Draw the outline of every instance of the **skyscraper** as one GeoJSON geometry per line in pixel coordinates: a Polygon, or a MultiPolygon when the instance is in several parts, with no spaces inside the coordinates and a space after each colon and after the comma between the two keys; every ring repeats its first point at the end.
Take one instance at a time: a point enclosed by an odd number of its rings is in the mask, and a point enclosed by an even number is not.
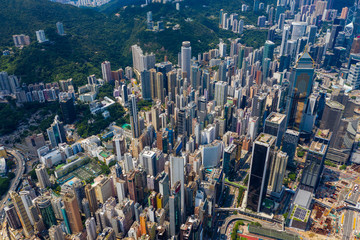
{"type": "Polygon", "coordinates": [[[85,195],[87,200],[88,200],[91,213],[94,215],[98,207],[96,196],[95,189],[91,184],[87,184],[85,187],[85,195]]]}
{"type": "Polygon", "coordinates": [[[64,131],[63,123],[59,121],[59,117],[56,115],[54,119],[54,121],[51,125],[47,130],[47,133],[50,141],[53,148],[57,147],[59,143],[63,143],[66,142],[65,129],[64,131]]]}
{"type": "Polygon", "coordinates": [[[41,215],[46,228],[50,228],[52,226],[57,224],[54,211],[51,204],[51,198],[46,196],[40,196],[36,198],[35,197],[34,202],[39,210],[40,210],[41,215]]]}
{"type": "Polygon", "coordinates": [[[129,97],[129,103],[130,119],[132,134],[133,138],[138,138],[140,135],[140,128],[138,114],[136,98],[136,96],[132,94],[129,97]]]}
{"type": "Polygon", "coordinates": [[[171,155],[170,158],[170,167],[171,173],[170,171],[171,180],[170,182],[173,187],[176,183],[176,182],[180,181],[181,189],[181,216],[184,217],[186,205],[185,207],[185,193],[184,186],[185,182],[184,173],[184,165],[185,161],[184,157],[178,157],[171,155]]]}
{"type": "Polygon", "coordinates": [[[266,40],[264,47],[263,56],[263,62],[265,58],[269,58],[269,59],[273,60],[274,51],[275,47],[275,43],[269,40],[266,40]]]}
{"type": "Polygon", "coordinates": [[[313,61],[308,52],[304,52],[299,58],[296,64],[291,73],[291,81],[290,92],[288,100],[287,111],[287,126],[300,132],[300,134],[303,130],[305,108],[309,99],[309,97],[312,91],[313,79],[314,70],[313,65],[313,61]]]}
{"type": "Polygon", "coordinates": [[[189,79],[190,73],[191,67],[190,69],[191,63],[191,48],[190,43],[189,41],[185,41],[182,43],[181,52],[181,68],[183,73],[186,72],[189,79]]]}
{"type": "Polygon", "coordinates": [[[215,97],[216,105],[219,106],[223,106],[227,102],[228,90],[228,83],[226,82],[219,81],[215,83],[215,97]]]}
{"type": "Polygon", "coordinates": [[[16,211],[16,210],[13,204],[12,203],[4,207],[4,210],[7,222],[11,228],[16,229],[20,228],[21,227],[21,223],[16,211]]]}
{"type": "Polygon", "coordinates": [[[35,172],[39,182],[41,188],[46,188],[51,186],[50,179],[49,181],[49,176],[47,172],[47,170],[44,164],[40,164],[36,166],[35,172]]]}
{"type": "Polygon", "coordinates": [[[288,38],[289,38],[290,27],[287,25],[285,25],[284,28],[282,35],[282,39],[280,49],[280,54],[278,55],[282,56],[286,54],[287,48],[286,50],[288,38]]]}
{"type": "Polygon", "coordinates": [[[147,70],[145,70],[140,73],[141,88],[142,92],[142,98],[145,100],[150,100],[152,99],[151,90],[152,86],[151,85],[150,76],[150,72],[147,70]]]}
{"type": "Polygon", "coordinates": [[[269,135],[270,134],[261,133],[258,138],[254,141],[253,145],[252,156],[252,160],[250,169],[248,186],[247,207],[248,208],[253,211],[260,212],[261,210],[262,203],[266,195],[267,188],[270,174],[270,170],[271,162],[274,152],[276,137],[269,135]]]}
{"type": "Polygon", "coordinates": [[[296,40],[304,36],[306,31],[307,23],[305,22],[292,22],[292,31],[291,40],[296,40]]]}
{"type": "Polygon", "coordinates": [[[171,190],[171,195],[169,198],[169,209],[170,229],[170,235],[172,236],[176,236],[179,234],[180,228],[182,221],[181,222],[182,214],[181,199],[183,194],[182,190],[181,192],[182,185],[179,180],[173,184],[173,186],[171,190]]]}
{"type": "Polygon", "coordinates": [[[60,226],[61,225],[53,225],[49,230],[49,234],[50,240],[65,240],[64,233],[60,226]]]}
{"type": "Polygon", "coordinates": [[[65,35],[64,30],[63,24],[61,22],[57,22],[56,25],[57,29],[57,33],[62,36],[64,36],[65,35]]]}
{"type": "Polygon", "coordinates": [[[145,70],[149,70],[155,67],[155,56],[153,53],[144,55],[142,50],[138,45],[134,45],[130,48],[132,48],[132,54],[133,64],[134,70],[140,73],[145,70]]]}
{"type": "Polygon", "coordinates": [[[289,163],[292,163],[295,155],[296,149],[299,139],[299,132],[289,129],[287,129],[283,137],[282,150],[283,152],[287,153],[289,163]]]}
{"type": "Polygon", "coordinates": [[[271,168],[269,184],[269,189],[276,195],[281,193],[283,184],[283,181],[286,171],[287,162],[288,158],[287,154],[281,151],[277,151],[274,155],[274,157],[271,164],[271,168]]]}
{"type": "Polygon", "coordinates": [[[26,211],[23,202],[17,192],[11,191],[10,194],[10,196],[15,207],[16,211],[21,223],[24,233],[24,235],[28,238],[29,238],[33,235],[34,231],[29,218],[26,211]]]}
{"type": "Polygon", "coordinates": [[[111,75],[111,65],[109,61],[105,61],[101,64],[102,74],[103,80],[106,82],[110,82],[112,80],[111,75]]]}
{"type": "Polygon", "coordinates": [[[45,35],[44,30],[40,30],[36,31],[37,42],[38,41],[39,43],[43,43],[48,41],[48,39],[46,39],[45,35]]]}
{"type": "Polygon", "coordinates": [[[234,144],[230,144],[229,146],[224,149],[223,160],[223,170],[226,175],[227,176],[235,171],[235,167],[236,155],[237,151],[236,150],[236,145],[234,144]]]}
{"type": "Polygon", "coordinates": [[[74,100],[71,98],[65,98],[67,99],[62,99],[60,102],[60,106],[64,123],[69,124],[73,123],[75,121],[76,117],[76,113],[75,109],[74,100]]]}
{"type": "Polygon", "coordinates": [[[274,112],[273,112],[266,118],[264,128],[264,133],[270,134],[271,135],[277,137],[276,142],[276,146],[279,147],[280,147],[282,140],[283,135],[285,132],[286,119],[286,115],[280,113],[274,112]]]}
{"type": "Polygon", "coordinates": [[[332,132],[337,132],[338,129],[344,112],[345,106],[336,101],[327,101],[323,112],[322,118],[320,122],[320,129],[328,129],[332,132]]]}
{"type": "Polygon", "coordinates": [[[74,194],[69,192],[64,195],[63,200],[67,217],[72,233],[77,233],[82,231],[83,229],[80,212],[79,206],[76,198],[74,194]]]}
{"type": "Polygon", "coordinates": [[[88,219],[87,219],[85,223],[85,225],[87,233],[88,240],[95,240],[97,238],[96,229],[96,223],[94,218],[93,217],[88,219]]]}

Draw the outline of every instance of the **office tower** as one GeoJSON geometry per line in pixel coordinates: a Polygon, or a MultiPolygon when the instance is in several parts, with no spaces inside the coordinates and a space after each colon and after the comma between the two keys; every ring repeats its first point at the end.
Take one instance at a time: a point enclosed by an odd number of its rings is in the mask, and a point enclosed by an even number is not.
{"type": "Polygon", "coordinates": [[[299,187],[304,190],[311,191],[309,192],[315,193],[320,182],[321,175],[323,170],[325,157],[327,153],[329,143],[331,139],[332,133],[328,131],[326,136],[321,136],[317,135],[311,143],[310,147],[307,154],[306,160],[299,187]]]}
{"type": "Polygon", "coordinates": [[[182,43],[181,52],[181,68],[183,73],[186,72],[189,79],[190,73],[191,67],[190,69],[191,63],[191,48],[190,43],[189,41],[185,41],[182,43]]]}
{"type": "Polygon", "coordinates": [[[65,237],[63,231],[60,226],[61,225],[53,225],[49,230],[49,234],[50,240],[65,240],[65,237]]]}
{"type": "Polygon", "coordinates": [[[142,98],[145,100],[150,100],[152,99],[151,90],[152,87],[150,79],[150,72],[147,70],[145,70],[140,73],[141,88],[142,92],[142,98]]]}
{"type": "Polygon", "coordinates": [[[136,96],[132,94],[129,97],[129,102],[130,120],[132,133],[132,137],[134,138],[138,138],[140,135],[140,128],[138,114],[136,98],[136,96]]]}
{"type": "Polygon", "coordinates": [[[59,22],[57,22],[56,25],[57,29],[57,33],[62,36],[64,36],[65,35],[64,30],[63,23],[59,22]]]}
{"type": "Polygon", "coordinates": [[[299,132],[289,129],[287,129],[283,137],[282,147],[282,151],[286,153],[288,156],[288,162],[291,163],[292,163],[294,158],[297,146],[299,139],[299,132]]]}
{"type": "Polygon", "coordinates": [[[307,23],[305,22],[292,22],[292,31],[291,40],[296,40],[304,36],[306,31],[307,23]]]}
{"type": "Polygon", "coordinates": [[[253,11],[255,12],[259,10],[259,6],[260,2],[259,0],[254,0],[253,11]]]}
{"type": "Polygon", "coordinates": [[[307,34],[308,39],[308,43],[309,45],[311,44],[315,44],[317,31],[317,26],[313,25],[310,25],[308,28],[308,36],[307,34]]]}
{"type": "Polygon", "coordinates": [[[309,97],[312,91],[313,79],[314,70],[313,65],[313,61],[308,52],[304,52],[299,58],[295,66],[292,71],[291,76],[291,86],[290,91],[287,108],[287,122],[288,120],[287,126],[300,132],[301,133],[304,127],[304,117],[305,107],[308,103],[309,97]]]}
{"type": "Polygon", "coordinates": [[[266,104],[267,94],[265,93],[261,93],[263,94],[257,94],[253,97],[252,104],[251,116],[253,117],[257,117],[258,118],[257,127],[258,129],[262,129],[263,128],[264,120],[265,108],[266,104]]]}
{"type": "Polygon", "coordinates": [[[13,204],[12,203],[4,207],[5,216],[7,221],[7,222],[11,228],[16,229],[20,228],[21,227],[21,223],[16,211],[16,210],[13,204]]]}
{"type": "Polygon", "coordinates": [[[287,43],[289,36],[290,28],[287,24],[284,28],[282,35],[282,40],[280,48],[280,56],[282,56],[286,54],[287,43]]]}
{"type": "Polygon", "coordinates": [[[116,178],[115,180],[115,184],[117,196],[119,200],[120,201],[121,201],[126,198],[126,182],[123,180],[119,178],[116,178]]]}
{"type": "Polygon", "coordinates": [[[37,32],[36,30],[36,34],[37,40],[40,44],[41,43],[48,41],[45,36],[44,30],[38,30],[37,32]]]}
{"type": "Polygon", "coordinates": [[[337,132],[338,129],[344,112],[345,106],[336,101],[327,101],[323,112],[322,118],[320,122],[320,129],[328,129],[332,132],[337,132]]]}
{"type": "Polygon", "coordinates": [[[51,186],[50,179],[49,181],[49,176],[47,172],[47,170],[44,164],[40,164],[38,165],[37,165],[35,170],[36,174],[37,177],[40,185],[40,188],[46,188],[51,186]]]}
{"type": "Polygon", "coordinates": [[[273,112],[266,118],[264,128],[264,133],[266,133],[276,137],[277,138],[276,141],[275,145],[278,147],[280,147],[282,140],[283,134],[285,133],[286,121],[286,115],[284,114],[279,113],[275,112],[273,112]]]}
{"type": "Polygon", "coordinates": [[[170,174],[171,180],[170,182],[173,187],[177,181],[180,181],[181,187],[181,216],[184,217],[186,207],[185,204],[185,192],[184,188],[185,184],[184,173],[184,167],[185,161],[184,157],[178,157],[171,155],[170,158],[170,174]]]}
{"type": "Polygon", "coordinates": [[[183,210],[181,206],[181,200],[183,193],[181,190],[183,187],[180,181],[176,181],[173,185],[172,189],[171,190],[171,195],[169,198],[169,209],[170,229],[170,235],[173,236],[177,236],[179,233],[180,228],[182,220],[182,212],[183,210]]]}
{"type": "Polygon", "coordinates": [[[164,79],[164,75],[160,72],[159,71],[156,75],[156,90],[157,94],[156,94],[158,99],[160,100],[162,104],[165,103],[165,98],[164,79]]]}
{"type": "Polygon", "coordinates": [[[164,209],[168,202],[170,193],[169,176],[167,173],[163,172],[161,172],[159,178],[159,193],[162,195],[163,199],[163,208],[164,206],[164,209]]]}
{"type": "Polygon", "coordinates": [[[33,228],[31,224],[30,220],[23,203],[18,193],[14,192],[15,191],[10,191],[10,197],[15,208],[20,221],[24,232],[25,237],[30,238],[33,234],[34,233],[33,228]]]}
{"type": "Polygon", "coordinates": [[[269,59],[273,60],[274,51],[275,47],[275,43],[271,42],[273,41],[267,40],[266,41],[264,46],[263,57],[263,62],[265,58],[269,58],[269,59]]]}
{"type": "Polygon", "coordinates": [[[86,198],[89,202],[89,205],[91,213],[94,215],[98,207],[96,196],[95,189],[91,184],[87,184],[85,187],[85,194],[86,198]]]}
{"type": "Polygon", "coordinates": [[[116,156],[116,160],[119,161],[121,160],[123,155],[125,154],[126,150],[126,145],[125,136],[122,134],[118,134],[114,136],[113,141],[113,146],[114,152],[116,156]]]}
{"type": "Polygon", "coordinates": [[[135,71],[139,73],[140,73],[145,70],[149,70],[155,67],[155,56],[153,53],[144,55],[142,50],[138,45],[134,45],[130,48],[132,48],[132,52],[133,66],[135,71]]]}
{"type": "Polygon", "coordinates": [[[277,151],[274,155],[271,165],[269,184],[269,188],[275,196],[279,196],[282,190],[284,176],[285,176],[288,158],[287,154],[281,151],[277,151]]]}
{"type": "Polygon", "coordinates": [[[218,77],[219,81],[226,82],[227,82],[227,78],[226,76],[227,70],[226,63],[222,61],[219,66],[218,75],[218,77]]]}
{"type": "Polygon", "coordinates": [[[236,145],[235,144],[231,144],[224,149],[223,160],[223,170],[226,176],[228,176],[235,172],[236,155],[237,153],[236,145]]]}
{"type": "Polygon", "coordinates": [[[109,61],[104,61],[106,62],[102,62],[101,66],[102,72],[102,76],[104,81],[106,82],[110,82],[112,80],[111,77],[111,66],[109,61]]]}
{"type": "Polygon", "coordinates": [[[347,17],[349,9],[348,7],[346,7],[342,8],[342,9],[340,18],[343,19],[347,19],[347,17]]]}
{"type": "Polygon", "coordinates": [[[68,192],[63,196],[63,200],[65,208],[66,214],[72,233],[77,233],[82,231],[83,229],[80,212],[79,206],[76,198],[74,194],[69,192],[68,192]]]}
{"type": "Polygon", "coordinates": [[[88,240],[96,240],[97,236],[96,229],[96,223],[94,217],[90,217],[92,218],[88,218],[85,223],[85,226],[87,233],[88,240]]]}
{"type": "Polygon", "coordinates": [[[63,119],[65,124],[70,124],[74,122],[76,118],[76,113],[74,104],[74,100],[71,98],[65,98],[67,99],[62,99],[60,102],[60,106],[62,114],[63,119]]]}
{"type": "Polygon", "coordinates": [[[258,27],[263,28],[261,27],[265,27],[266,21],[266,17],[264,16],[259,16],[258,19],[257,23],[258,27]]]}
{"type": "Polygon", "coordinates": [[[227,100],[228,90],[228,83],[226,82],[219,81],[215,83],[215,96],[214,100],[216,101],[216,105],[218,106],[222,106],[226,104],[227,100]]]}
{"type": "Polygon", "coordinates": [[[156,131],[159,131],[161,128],[159,114],[160,116],[160,109],[158,105],[154,105],[151,109],[151,113],[152,123],[156,131]]]}
{"type": "Polygon", "coordinates": [[[266,195],[267,188],[269,179],[271,162],[274,152],[276,137],[269,135],[270,134],[261,133],[258,138],[254,141],[253,145],[252,154],[252,160],[250,169],[248,186],[247,207],[248,208],[253,211],[260,212],[261,210],[262,203],[266,195]]]}
{"type": "Polygon", "coordinates": [[[54,121],[51,125],[47,130],[47,133],[50,141],[53,148],[57,147],[59,143],[63,143],[66,142],[65,129],[64,131],[63,123],[59,121],[59,117],[56,115],[54,119],[54,121]]]}
{"type": "Polygon", "coordinates": [[[54,211],[51,204],[51,197],[45,196],[40,196],[36,198],[35,197],[34,202],[35,204],[39,210],[41,214],[43,222],[44,222],[46,228],[50,228],[52,226],[57,224],[57,223],[54,211]]]}
{"type": "Polygon", "coordinates": [[[353,89],[358,89],[360,86],[360,62],[359,62],[355,64],[351,64],[350,71],[348,77],[346,81],[351,87],[353,89]]]}

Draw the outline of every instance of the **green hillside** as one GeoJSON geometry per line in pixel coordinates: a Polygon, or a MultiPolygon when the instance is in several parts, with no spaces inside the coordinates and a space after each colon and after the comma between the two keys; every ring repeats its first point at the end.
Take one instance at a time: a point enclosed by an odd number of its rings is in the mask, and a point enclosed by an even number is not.
{"type": "MultiPolygon", "coordinates": [[[[145,51],[151,51],[156,53],[160,61],[166,54],[172,62],[177,62],[177,57],[182,41],[186,40],[191,41],[194,56],[216,46],[220,38],[234,38],[239,36],[229,31],[225,31],[218,28],[218,13],[221,6],[229,12],[239,12],[242,0],[217,1],[213,0],[189,0],[181,4],[181,11],[176,11],[174,4],[155,4],[142,8],[138,6],[129,6],[125,8],[117,4],[116,0],[98,9],[107,13],[98,12],[93,9],[83,9],[51,2],[47,0],[1,0],[0,8],[0,50],[13,48],[12,35],[24,33],[30,36],[32,44],[22,50],[14,49],[15,55],[0,57],[0,71],[4,70],[22,77],[23,82],[30,83],[42,81],[49,82],[62,79],[73,78],[76,85],[85,84],[87,75],[94,74],[100,77],[100,65],[103,60],[110,60],[113,69],[123,68],[132,64],[130,47],[134,44],[140,44],[145,51]],[[146,12],[152,10],[154,21],[163,20],[168,28],[164,31],[157,33],[146,30],[146,12]],[[39,45],[36,41],[35,30],[44,29],[47,36],[51,42],[39,45]],[[55,25],[58,21],[63,22],[65,31],[67,35],[63,37],[57,35],[55,25]],[[178,23],[181,29],[174,31],[171,27],[178,23]],[[184,20],[191,17],[191,21],[184,20]]],[[[248,31],[242,37],[242,42],[255,47],[260,46],[265,41],[266,33],[258,31],[254,32],[248,31]]],[[[242,16],[246,24],[256,22],[256,15],[249,13],[242,16]]]]}

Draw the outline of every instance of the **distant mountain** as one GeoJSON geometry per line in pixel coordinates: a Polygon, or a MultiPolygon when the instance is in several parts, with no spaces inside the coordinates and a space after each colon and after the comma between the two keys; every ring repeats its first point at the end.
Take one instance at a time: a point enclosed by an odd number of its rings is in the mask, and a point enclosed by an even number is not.
{"type": "MultiPolygon", "coordinates": [[[[152,4],[143,8],[136,6],[123,8],[115,1],[103,6],[100,10],[110,14],[98,12],[93,9],[87,9],[51,2],[47,0],[1,0],[0,5],[0,50],[13,47],[12,34],[26,34],[30,36],[32,44],[22,50],[15,50],[15,55],[0,57],[0,71],[4,70],[22,77],[23,82],[31,83],[40,81],[49,82],[62,79],[73,78],[76,85],[85,84],[87,75],[94,74],[100,76],[100,63],[106,60],[110,61],[113,69],[123,68],[132,64],[130,47],[134,44],[140,44],[145,51],[151,51],[157,54],[158,61],[166,55],[172,62],[177,63],[177,54],[180,50],[181,42],[185,40],[191,41],[194,56],[215,47],[220,38],[233,38],[238,36],[229,31],[219,30],[218,25],[218,13],[221,6],[227,11],[238,11],[244,1],[240,0],[217,1],[213,0],[190,0],[181,3],[181,11],[176,10],[174,4],[152,4]],[[163,21],[169,28],[157,33],[146,30],[146,11],[152,11],[154,21],[163,21]],[[50,42],[46,44],[38,44],[36,40],[35,31],[43,28],[50,42]],[[57,36],[55,23],[59,21],[63,23],[66,36],[57,36]],[[175,24],[180,24],[180,30],[171,30],[175,24]]],[[[256,48],[265,41],[266,32],[244,32],[243,41],[256,48]]],[[[252,13],[242,14],[247,23],[254,23],[257,17],[252,13]]]]}

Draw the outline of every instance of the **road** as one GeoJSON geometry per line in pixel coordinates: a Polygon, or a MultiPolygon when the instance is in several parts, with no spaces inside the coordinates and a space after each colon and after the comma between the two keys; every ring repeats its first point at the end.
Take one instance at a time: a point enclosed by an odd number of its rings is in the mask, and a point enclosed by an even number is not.
{"type": "Polygon", "coordinates": [[[16,162],[16,165],[17,167],[15,171],[15,177],[12,181],[10,185],[9,191],[8,190],[7,194],[2,196],[0,202],[0,211],[1,215],[0,217],[2,217],[3,209],[5,206],[6,201],[9,197],[9,192],[16,189],[15,189],[20,180],[24,170],[24,166],[25,160],[23,156],[16,150],[11,150],[7,149],[8,152],[13,155],[16,162]]]}
{"type": "Polygon", "coordinates": [[[346,211],[345,213],[343,227],[343,240],[350,240],[351,238],[351,234],[353,230],[353,222],[354,216],[353,211],[346,211]]]}

